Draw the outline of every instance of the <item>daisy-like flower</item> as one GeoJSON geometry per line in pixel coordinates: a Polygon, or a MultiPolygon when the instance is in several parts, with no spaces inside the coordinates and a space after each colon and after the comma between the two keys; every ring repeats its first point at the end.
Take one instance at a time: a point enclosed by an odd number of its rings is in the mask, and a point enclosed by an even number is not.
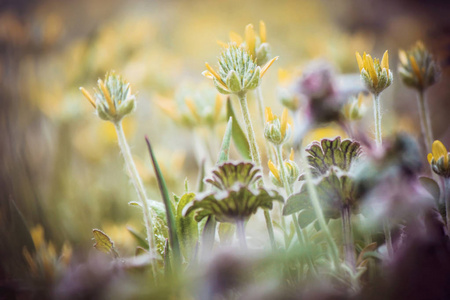
{"type": "Polygon", "coordinates": [[[288,123],[288,112],[287,108],[284,109],[281,118],[273,114],[270,107],[266,107],[266,122],[264,132],[265,138],[269,141],[275,145],[279,145],[283,144],[290,138],[291,132],[291,127],[288,123]]]}
{"type": "Polygon", "coordinates": [[[443,143],[438,140],[435,140],[432,145],[432,153],[428,153],[427,159],[431,166],[433,171],[440,176],[447,178],[450,178],[450,167],[449,163],[450,155],[443,143]]]}
{"type": "Polygon", "coordinates": [[[93,106],[96,110],[98,116],[102,119],[116,123],[120,121],[123,117],[132,112],[135,108],[136,97],[131,92],[130,84],[119,75],[118,75],[113,71],[106,73],[104,81],[100,79],[98,81],[98,90],[95,90],[94,98],[85,88],[80,87],[80,89],[83,94],[93,106]]]}
{"type": "Polygon", "coordinates": [[[399,68],[399,74],[403,81],[406,85],[420,90],[424,90],[438,81],[439,77],[439,73],[438,68],[434,59],[430,52],[425,47],[421,41],[418,41],[415,46],[410,49],[409,51],[399,50],[399,57],[400,61],[399,68]]]}
{"type": "MultiPolygon", "coordinates": [[[[291,185],[295,182],[296,182],[299,176],[299,169],[298,165],[294,162],[294,152],[292,148],[290,154],[289,159],[284,160],[284,165],[287,172],[287,179],[289,184],[291,185]]],[[[275,186],[282,187],[284,186],[283,182],[281,178],[279,169],[269,158],[268,165],[270,171],[269,176],[270,177],[272,182],[275,186]]]]}
{"type": "Polygon", "coordinates": [[[252,90],[259,86],[262,78],[268,69],[278,58],[277,56],[271,60],[262,67],[256,65],[249,52],[232,44],[230,44],[221,54],[219,58],[219,69],[217,73],[208,63],[205,63],[207,70],[202,73],[204,76],[213,80],[214,84],[220,93],[225,94],[234,94],[241,95],[245,94],[248,90],[252,90]]]}
{"type": "MultiPolygon", "coordinates": [[[[245,28],[245,39],[237,33],[232,31],[230,32],[229,36],[231,43],[244,49],[249,52],[252,57],[255,61],[258,66],[263,66],[269,60],[270,54],[270,45],[266,41],[266,27],[264,22],[260,20],[259,27],[259,34],[257,34],[254,28],[253,24],[248,24],[245,28]]],[[[229,47],[230,44],[225,43],[221,41],[218,41],[218,44],[225,48],[229,47]]]]}
{"type": "Polygon", "coordinates": [[[393,78],[392,73],[389,69],[388,55],[388,51],[386,50],[380,63],[379,59],[374,59],[368,54],[364,52],[362,57],[357,51],[356,53],[356,57],[360,72],[361,78],[367,89],[371,92],[376,95],[380,94],[382,91],[391,85],[393,78]]]}

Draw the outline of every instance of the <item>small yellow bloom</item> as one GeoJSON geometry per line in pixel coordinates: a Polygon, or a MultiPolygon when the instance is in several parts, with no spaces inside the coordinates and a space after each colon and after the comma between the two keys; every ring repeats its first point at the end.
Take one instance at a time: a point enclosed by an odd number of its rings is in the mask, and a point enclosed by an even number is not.
{"type": "Polygon", "coordinates": [[[264,133],[266,138],[272,143],[276,145],[280,145],[287,141],[290,135],[291,122],[289,117],[287,108],[284,108],[281,118],[273,114],[270,107],[266,107],[265,113],[266,115],[266,121],[264,133]]]}
{"type": "Polygon", "coordinates": [[[392,74],[389,69],[388,53],[387,49],[384,54],[380,63],[379,59],[373,59],[370,54],[363,53],[363,57],[356,51],[356,58],[361,76],[363,82],[368,90],[375,94],[378,94],[386,88],[392,83],[392,74]]]}
{"type": "Polygon", "coordinates": [[[433,171],[437,174],[444,177],[450,177],[449,157],[450,155],[443,143],[438,140],[435,140],[432,145],[432,153],[428,153],[427,159],[431,166],[433,171]]]}
{"type": "Polygon", "coordinates": [[[279,173],[278,169],[269,158],[268,165],[268,166],[271,172],[277,180],[281,182],[280,174],[279,173]]]}

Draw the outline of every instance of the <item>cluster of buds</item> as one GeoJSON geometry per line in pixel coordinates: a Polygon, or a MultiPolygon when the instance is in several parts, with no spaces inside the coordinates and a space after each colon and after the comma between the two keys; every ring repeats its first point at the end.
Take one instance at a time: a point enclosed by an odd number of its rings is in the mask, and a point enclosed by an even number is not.
{"type": "Polygon", "coordinates": [[[360,72],[362,81],[368,90],[375,95],[379,94],[385,89],[391,85],[393,78],[392,72],[389,70],[388,53],[387,49],[384,54],[380,63],[379,59],[372,59],[371,55],[367,54],[364,52],[362,57],[357,51],[356,53],[356,57],[360,72]]]}
{"type": "Polygon", "coordinates": [[[343,105],[342,109],[342,113],[347,121],[356,121],[362,119],[366,111],[366,108],[363,103],[364,101],[364,93],[360,92],[362,93],[359,93],[357,98],[355,97],[351,97],[346,104],[343,105]]]}
{"type": "Polygon", "coordinates": [[[439,140],[435,140],[432,145],[432,153],[428,153],[427,159],[431,166],[433,171],[438,175],[446,178],[450,178],[450,167],[449,163],[450,155],[445,146],[439,140]]]}
{"type": "MultiPolygon", "coordinates": [[[[260,20],[259,27],[259,34],[256,34],[253,24],[248,24],[245,29],[245,41],[240,35],[235,32],[231,31],[229,35],[231,43],[241,48],[242,48],[250,54],[258,66],[262,66],[269,61],[270,53],[270,45],[266,41],[266,27],[264,22],[260,20]]],[[[219,41],[218,44],[225,48],[229,47],[229,44],[219,41]]]]}
{"type": "Polygon", "coordinates": [[[399,55],[400,62],[399,67],[399,73],[403,81],[406,85],[420,90],[424,90],[438,81],[439,77],[438,68],[430,52],[425,47],[422,42],[418,41],[414,47],[408,51],[400,50],[399,55]]]}
{"type": "Polygon", "coordinates": [[[268,69],[278,57],[276,57],[271,60],[262,67],[258,66],[252,58],[250,53],[243,49],[236,46],[237,45],[230,44],[227,48],[226,47],[219,58],[219,70],[217,73],[207,62],[206,65],[207,70],[202,73],[204,76],[213,80],[214,84],[220,93],[225,94],[232,94],[243,95],[248,91],[257,88],[260,84],[262,78],[268,69]]]}
{"type": "Polygon", "coordinates": [[[290,137],[291,133],[291,127],[288,123],[288,111],[285,107],[282,114],[281,119],[277,116],[273,114],[270,107],[266,107],[266,121],[264,131],[265,138],[270,142],[276,145],[281,145],[288,141],[290,137]]]}
{"type": "MultiPolygon", "coordinates": [[[[283,161],[285,169],[287,172],[287,178],[288,184],[293,185],[298,179],[300,174],[298,165],[295,163],[294,158],[294,152],[292,148],[291,151],[289,158],[289,159],[283,161]]],[[[280,172],[277,166],[269,159],[268,164],[269,169],[270,171],[269,176],[273,184],[278,187],[282,187],[284,186],[283,181],[280,175],[280,172]]]]}
{"type": "Polygon", "coordinates": [[[104,81],[100,79],[98,81],[98,90],[95,90],[94,98],[85,88],[81,87],[80,89],[83,94],[93,106],[96,110],[97,114],[101,119],[115,123],[120,122],[123,118],[134,110],[136,105],[136,97],[131,92],[130,84],[119,75],[118,75],[113,71],[106,73],[104,81]]]}

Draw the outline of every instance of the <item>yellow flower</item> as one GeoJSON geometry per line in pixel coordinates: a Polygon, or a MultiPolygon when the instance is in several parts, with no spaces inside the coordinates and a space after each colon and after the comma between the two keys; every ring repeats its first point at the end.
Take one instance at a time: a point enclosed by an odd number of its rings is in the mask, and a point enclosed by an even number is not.
{"type": "Polygon", "coordinates": [[[367,89],[371,92],[375,94],[379,94],[380,93],[391,84],[393,79],[392,74],[389,69],[388,55],[388,51],[386,50],[382,58],[381,63],[378,59],[374,59],[368,54],[364,52],[362,57],[357,51],[356,54],[356,58],[361,76],[361,78],[367,89]]]}
{"type": "Polygon", "coordinates": [[[400,62],[399,67],[399,74],[403,81],[406,85],[417,89],[422,90],[434,84],[438,80],[439,74],[438,68],[432,56],[421,41],[418,41],[414,47],[407,52],[403,50],[399,50],[399,58],[400,62]]]}
{"type": "Polygon", "coordinates": [[[266,112],[266,122],[264,132],[264,134],[267,140],[276,145],[280,145],[286,142],[290,136],[291,127],[289,123],[288,112],[287,108],[284,108],[281,118],[273,114],[270,107],[266,107],[265,114],[266,112]]]}
{"type": "Polygon", "coordinates": [[[350,121],[356,120],[360,120],[363,116],[365,112],[365,106],[363,105],[364,101],[364,93],[360,92],[362,93],[359,93],[357,98],[353,97],[350,98],[347,103],[343,105],[342,111],[345,118],[350,121]]]}
{"type": "Polygon", "coordinates": [[[262,67],[256,65],[247,51],[234,45],[231,45],[223,51],[219,59],[220,68],[218,73],[207,63],[205,63],[207,70],[202,73],[205,77],[212,79],[218,91],[223,94],[242,94],[259,86],[262,78],[268,69],[279,57],[275,57],[262,67]]]}
{"type": "Polygon", "coordinates": [[[439,140],[435,140],[432,145],[432,153],[428,154],[427,158],[434,172],[439,175],[447,178],[450,177],[450,173],[449,160],[450,153],[448,153],[446,147],[439,140]]]}
{"type": "Polygon", "coordinates": [[[262,66],[269,60],[270,54],[270,47],[266,40],[266,27],[264,22],[260,20],[259,27],[259,34],[256,33],[253,24],[248,24],[245,28],[245,39],[237,33],[232,31],[230,32],[229,36],[231,43],[229,44],[219,41],[218,42],[219,45],[227,49],[230,45],[234,45],[244,49],[250,54],[252,58],[258,66],[262,66]]]}

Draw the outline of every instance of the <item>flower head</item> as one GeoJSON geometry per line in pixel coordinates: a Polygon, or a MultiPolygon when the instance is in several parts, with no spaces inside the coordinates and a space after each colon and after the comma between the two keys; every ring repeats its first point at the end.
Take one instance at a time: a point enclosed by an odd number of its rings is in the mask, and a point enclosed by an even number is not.
{"type": "MultiPolygon", "coordinates": [[[[260,20],[259,27],[259,34],[256,33],[253,24],[248,24],[245,29],[245,39],[242,38],[242,36],[235,32],[231,31],[229,35],[230,39],[232,45],[235,45],[244,49],[251,55],[255,62],[258,66],[262,66],[269,61],[270,53],[270,45],[266,41],[266,27],[264,22],[260,20]]],[[[222,46],[226,48],[230,45],[219,41],[218,43],[222,46]]]]}
{"type": "Polygon", "coordinates": [[[262,68],[256,65],[249,52],[230,43],[229,47],[226,47],[219,58],[219,70],[217,73],[207,62],[206,65],[207,70],[202,73],[205,77],[212,79],[219,92],[223,94],[241,94],[254,89],[260,85],[261,79],[267,70],[278,57],[274,58],[267,63],[262,68]]]}
{"type": "Polygon", "coordinates": [[[355,97],[351,97],[346,104],[343,105],[342,112],[346,120],[350,121],[354,121],[359,120],[363,117],[366,110],[366,108],[363,103],[364,101],[364,93],[359,93],[357,98],[355,97]]]}
{"type": "Polygon", "coordinates": [[[291,132],[291,127],[288,123],[288,112],[287,108],[284,109],[281,118],[273,114],[270,107],[266,107],[266,122],[264,132],[265,138],[269,141],[275,145],[280,145],[284,143],[289,139],[291,132]]]}
{"type": "Polygon", "coordinates": [[[227,162],[219,166],[213,172],[213,177],[205,181],[217,187],[216,191],[198,196],[191,206],[186,210],[185,215],[187,215],[196,210],[195,220],[200,221],[205,217],[212,215],[220,222],[228,222],[232,223],[248,219],[252,214],[256,213],[258,208],[271,209],[274,201],[279,201],[283,202],[283,197],[277,192],[260,187],[256,190],[250,187],[260,178],[260,170],[255,168],[253,164],[248,162],[236,163],[227,162]]]}
{"type": "Polygon", "coordinates": [[[425,89],[439,80],[439,73],[437,65],[430,52],[425,47],[422,42],[418,41],[415,46],[408,51],[400,50],[399,55],[400,62],[399,67],[399,73],[404,83],[408,86],[421,90],[425,89]]]}
{"type": "Polygon", "coordinates": [[[104,120],[110,121],[114,123],[118,122],[125,116],[134,110],[136,100],[135,95],[131,93],[131,89],[129,83],[123,79],[120,75],[118,75],[113,71],[106,73],[104,81],[100,79],[98,81],[98,90],[95,90],[94,98],[86,89],[80,86],[80,89],[83,94],[94,107],[99,117],[104,120]]]}
{"type": "Polygon", "coordinates": [[[368,90],[374,94],[378,94],[391,85],[393,78],[392,73],[389,69],[388,55],[388,51],[386,50],[380,63],[379,59],[372,59],[371,55],[367,54],[364,52],[362,57],[357,51],[356,53],[356,57],[360,72],[362,80],[368,90]]]}
{"type": "MultiPolygon", "coordinates": [[[[288,182],[290,185],[294,184],[297,180],[299,176],[299,169],[298,165],[294,162],[294,152],[292,148],[290,154],[289,159],[284,160],[284,162],[283,162],[287,172],[287,177],[288,182]]],[[[283,182],[280,176],[280,172],[277,166],[269,159],[268,163],[269,171],[270,169],[269,177],[271,178],[272,182],[275,186],[282,187],[284,186],[283,182]]]]}
{"type": "Polygon", "coordinates": [[[435,140],[432,145],[432,153],[428,153],[427,159],[431,166],[433,171],[440,176],[448,178],[450,177],[450,167],[449,163],[450,155],[445,146],[439,140],[435,140]]]}

